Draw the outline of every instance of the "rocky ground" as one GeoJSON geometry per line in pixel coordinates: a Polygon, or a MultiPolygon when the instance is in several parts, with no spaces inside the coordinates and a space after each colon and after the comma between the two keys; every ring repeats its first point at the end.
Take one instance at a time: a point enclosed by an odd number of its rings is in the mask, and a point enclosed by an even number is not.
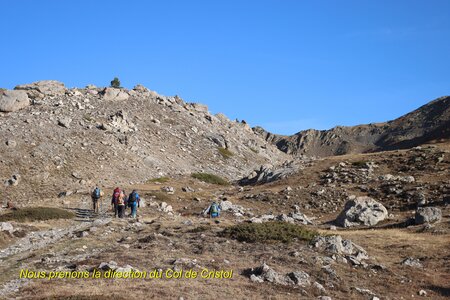
{"type": "MultiPolygon", "coordinates": [[[[223,297],[238,298],[299,299],[408,299],[415,298],[446,299],[449,295],[450,210],[448,205],[450,193],[450,143],[440,143],[407,150],[333,157],[310,161],[299,171],[279,180],[259,185],[221,186],[206,183],[184,176],[172,178],[163,183],[150,183],[125,186],[126,190],[138,188],[146,205],[139,209],[139,219],[113,219],[106,199],[100,215],[93,215],[89,210],[91,204],[87,194],[73,194],[58,198],[50,195],[38,203],[42,206],[56,206],[77,212],[76,219],[20,223],[15,221],[3,223],[0,257],[2,267],[0,296],[6,299],[14,297],[25,299],[57,299],[77,295],[79,299],[131,299],[154,298],[189,299],[223,297]],[[204,269],[234,271],[231,279],[196,278],[192,279],[18,279],[20,270],[96,272],[137,270],[195,270],[199,272],[204,269]],[[319,233],[313,240],[295,239],[287,243],[272,241],[260,242],[240,241],[223,233],[225,229],[237,224],[258,224],[273,220],[295,224],[319,233]],[[222,202],[224,212],[217,223],[201,214],[212,198],[222,202]]],[[[111,186],[106,188],[107,193],[111,193],[111,186]]]]}

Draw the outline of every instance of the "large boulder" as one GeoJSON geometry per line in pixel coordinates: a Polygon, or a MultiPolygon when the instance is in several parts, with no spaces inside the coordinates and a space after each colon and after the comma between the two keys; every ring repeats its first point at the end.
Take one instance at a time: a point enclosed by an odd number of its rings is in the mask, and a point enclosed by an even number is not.
{"type": "Polygon", "coordinates": [[[126,100],[129,98],[129,94],[123,90],[118,88],[105,88],[103,92],[103,100],[110,101],[121,101],[126,100]]]}
{"type": "Polygon", "coordinates": [[[430,223],[438,222],[442,219],[442,214],[441,209],[440,209],[436,207],[421,207],[417,209],[415,216],[415,223],[419,225],[419,224],[430,223]]]}
{"type": "Polygon", "coordinates": [[[359,197],[351,196],[345,205],[344,209],[336,219],[336,224],[343,227],[347,227],[361,225],[371,226],[375,225],[386,218],[388,215],[387,209],[380,203],[369,197],[365,196],[359,197]]]}
{"type": "Polygon", "coordinates": [[[5,112],[14,112],[30,105],[30,100],[26,92],[24,91],[10,90],[6,90],[2,92],[0,92],[0,111],[5,112]]]}
{"type": "Polygon", "coordinates": [[[26,91],[29,97],[34,99],[35,98],[42,98],[45,96],[57,96],[64,95],[67,90],[63,83],[55,80],[42,80],[44,81],[39,81],[29,84],[19,85],[15,87],[15,90],[22,90],[26,91]]]}

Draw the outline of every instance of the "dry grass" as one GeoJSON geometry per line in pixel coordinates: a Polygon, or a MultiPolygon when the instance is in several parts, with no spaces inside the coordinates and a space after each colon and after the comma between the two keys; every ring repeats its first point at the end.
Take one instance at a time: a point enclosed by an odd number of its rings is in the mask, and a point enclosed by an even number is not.
{"type": "Polygon", "coordinates": [[[171,180],[170,179],[169,177],[159,177],[157,178],[147,180],[147,183],[165,183],[171,180]]]}
{"type": "Polygon", "coordinates": [[[266,222],[261,224],[254,223],[240,224],[229,227],[224,230],[222,234],[238,240],[242,242],[256,242],[279,241],[287,243],[296,240],[303,240],[310,241],[319,233],[301,226],[284,222],[266,222]]]}

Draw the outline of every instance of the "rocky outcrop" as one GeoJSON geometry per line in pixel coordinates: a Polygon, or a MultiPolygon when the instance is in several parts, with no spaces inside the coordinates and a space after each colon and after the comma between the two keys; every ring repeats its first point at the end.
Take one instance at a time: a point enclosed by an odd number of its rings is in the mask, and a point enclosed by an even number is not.
{"type": "Polygon", "coordinates": [[[385,219],[388,215],[387,209],[380,203],[369,197],[359,197],[351,196],[345,205],[344,209],[336,219],[336,224],[343,227],[348,227],[360,225],[373,226],[385,219]]]}
{"type": "Polygon", "coordinates": [[[365,260],[370,259],[365,249],[349,240],[344,240],[340,235],[335,235],[333,236],[318,236],[314,238],[311,242],[312,246],[316,248],[327,253],[331,254],[333,258],[341,257],[344,262],[349,262],[355,266],[367,266],[365,260]]]}
{"type": "Polygon", "coordinates": [[[238,184],[243,186],[248,185],[262,184],[272,182],[286,177],[294,173],[298,170],[298,166],[296,166],[293,162],[289,162],[277,167],[270,166],[268,165],[260,166],[260,168],[253,171],[247,176],[239,180],[238,184]]]}
{"type": "Polygon", "coordinates": [[[19,85],[15,87],[15,90],[23,90],[27,93],[30,98],[35,99],[43,98],[46,96],[59,96],[64,95],[67,90],[63,83],[55,80],[42,80],[44,81],[39,81],[29,84],[19,85]]]}
{"type": "Polygon", "coordinates": [[[25,91],[7,90],[3,90],[5,91],[0,91],[0,111],[3,112],[14,112],[26,107],[30,105],[30,100],[26,92],[25,91]]]}

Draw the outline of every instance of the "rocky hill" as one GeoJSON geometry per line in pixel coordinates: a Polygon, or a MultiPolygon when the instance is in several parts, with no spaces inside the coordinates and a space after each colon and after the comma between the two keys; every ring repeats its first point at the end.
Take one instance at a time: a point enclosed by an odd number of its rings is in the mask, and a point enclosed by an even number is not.
{"type": "Polygon", "coordinates": [[[254,131],[266,140],[277,146],[281,150],[286,153],[295,155],[316,156],[320,157],[356,153],[360,153],[409,148],[428,142],[436,140],[450,139],[450,96],[445,96],[430,102],[414,111],[392,121],[384,123],[371,124],[348,127],[338,126],[329,130],[305,130],[291,136],[283,136],[270,133],[259,127],[254,128],[254,131]]]}
{"type": "Polygon", "coordinates": [[[91,85],[84,88],[66,88],[63,83],[55,81],[41,81],[35,83],[17,86],[14,90],[0,90],[0,177],[5,184],[4,193],[8,199],[32,201],[36,195],[56,195],[62,191],[85,191],[94,184],[106,186],[143,183],[150,179],[165,176],[188,175],[194,172],[208,172],[230,179],[235,179],[262,165],[281,164],[290,157],[255,133],[247,124],[231,121],[222,114],[212,115],[205,105],[184,102],[179,96],[166,97],[139,85],[132,89],[98,88],[91,85]]]}

